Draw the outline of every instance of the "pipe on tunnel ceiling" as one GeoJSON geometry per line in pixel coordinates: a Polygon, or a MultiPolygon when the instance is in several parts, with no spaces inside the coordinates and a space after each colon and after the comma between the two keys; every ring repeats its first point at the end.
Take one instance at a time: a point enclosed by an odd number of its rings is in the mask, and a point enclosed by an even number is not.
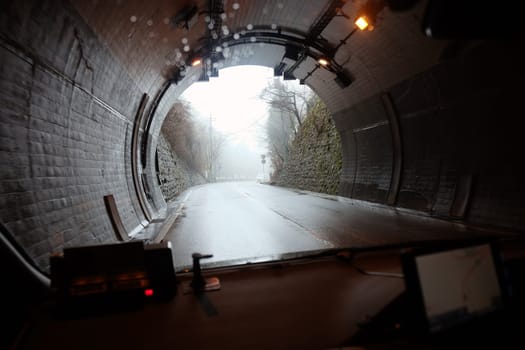
{"type": "Polygon", "coordinates": [[[290,45],[304,48],[308,56],[316,60],[322,56],[332,57],[334,53],[334,48],[330,45],[324,45],[319,42],[312,42],[301,36],[288,34],[284,34],[280,31],[276,32],[272,32],[265,30],[254,30],[240,35],[239,39],[235,39],[234,34],[226,37],[222,39],[221,43],[226,43],[230,47],[245,44],[253,44],[252,38],[255,38],[257,42],[277,45],[282,46],[288,46],[290,45]]]}

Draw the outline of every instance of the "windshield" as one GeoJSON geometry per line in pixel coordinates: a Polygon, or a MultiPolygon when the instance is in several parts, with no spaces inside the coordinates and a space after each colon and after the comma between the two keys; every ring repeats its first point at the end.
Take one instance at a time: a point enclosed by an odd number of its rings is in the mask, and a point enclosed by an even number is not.
{"type": "Polygon", "coordinates": [[[387,206],[338,196],[342,167],[341,139],[329,111],[318,95],[304,85],[274,76],[271,69],[253,66],[241,66],[221,70],[219,76],[207,82],[195,83],[182,94],[179,102],[173,107],[165,120],[161,134],[164,138],[165,146],[157,149],[161,162],[159,169],[163,193],[176,219],[163,239],[172,243],[176,269],[181,270],[191,268],[191,253],[197,252],[214,255],[202,262],[204,266],[220,266],[270,260],[279,260],[285,255],[304,256],[331,249],[374,247],[422,240],[435,240],[475,238],[485,234],[454,223],[433,220],[427,215],[413,211],[392,209],[387,206]],[[182,187],[180,178],[174,176],[174,167],[194,176],[186,175],[187,189],[177,192],[172,189],[177,186],[182,187]],[[251,79],[247,83],[244,77],[249,75],[251,79]]]}

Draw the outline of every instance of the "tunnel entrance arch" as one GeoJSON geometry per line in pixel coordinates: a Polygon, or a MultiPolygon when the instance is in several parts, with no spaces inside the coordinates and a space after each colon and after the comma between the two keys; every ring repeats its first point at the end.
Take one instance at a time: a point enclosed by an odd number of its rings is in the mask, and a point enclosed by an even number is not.
{"type": "Polygon", "coordinates": [[[275,77],[272,69],[260,66],[237,66],[220,70],[220,78],[211,78],[209,82],[195,83],[181,95],[182,99],[171,108],[161,130],[157,152],[162,158],[160,185],[165,199],[172,199],[174,194],[194,183],[234,180],[257,180],[275,183],[283,186],[333,194],[337,194],[341,165],[341,150],[340,139],[332,119],[325,105],[315,93],[305,85],[275,77]],[[268,160],[267,173],[263,174],[261,159],[264,155],[268,160]]]}

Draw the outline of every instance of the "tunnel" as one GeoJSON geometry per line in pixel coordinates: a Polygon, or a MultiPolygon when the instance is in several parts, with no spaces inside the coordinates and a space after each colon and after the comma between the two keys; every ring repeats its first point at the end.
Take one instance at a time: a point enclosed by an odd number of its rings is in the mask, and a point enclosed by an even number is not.
{"type": "MultiPolygon", "coordinates": [[[[515,23],[485,35],[486,22],[481,34],[475,30],[478,23],[463,24],[458,16],[444,17],[450,26],[437,26],[428,11],[437,1],[353,0],[266,0],[110,1],[88,0],[1,0],[0,10],[0,217],[3,237],[40,270],[49,271],[49,256],[67,247],[125,241],[151,224],[168,208],[156,178],[155,157],[163,121],[178,97],[193,83],[217,76],[222,68],[244,65],[268,66],[278,76],[308,85],[328,107],[342,141],[342,167],[337,195],[419,213],[454,223],[466,223],[474,227],[522,233],[525,228],[523,142],[523,38],[515,23]],[[365,13],[370,23],[363,31],[353,21],[365,13]],[[202,61],[198,66],[191,65],[196,58],[202,61]]],[[[4,275],[10,273],[8,258],[0,258],[4,275]]]]}
{"type": "Polygon", "coordinates": [[[166,205],[155,179],[154,158],[160,130],[169,109],[187,87],[222,68],[239,65],[265,65],[287,79],[296,79],[312,88],[328,106],[341,136],[343,163],[338,195],[423,212],[436,217],[479,225],[518,230],[524,229],[521,98],[523,70],[519,38],[438,37],[426,36],[423,26],[427,7],[425,1],[392,3],[381,1],[155,1],[146,3],[122,1],[1,1],[1,186],[1,220],[40,268],[48,269],[48,255],[66,246],[108,242],[123,239],[115,234],[103,197],[110,195],[119,214],[124,233],[136,232],[151,222],[166,205]],[[353,20],[364,10],[370,11],[374,30],[356,30],[353,20]],[[203,57],[208,67],[192,67],[191,59],[203,57]],[[329,61],[324,66],[317,62],[323,57],[329,61]]]}

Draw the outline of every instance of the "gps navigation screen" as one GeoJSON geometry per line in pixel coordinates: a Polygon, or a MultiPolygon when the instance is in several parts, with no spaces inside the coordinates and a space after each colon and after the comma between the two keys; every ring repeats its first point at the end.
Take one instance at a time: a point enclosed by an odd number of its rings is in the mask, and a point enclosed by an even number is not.
{"type": "Polygon", "coordinates": [[[416,258],[416,265],[422,292],[426,315],[429,322],[430,330],[434,332],[462,323],[467,320],[487,313],[502,307],[502,295],[497,273],[490,245],[483,245],[418,256],[416,258]]]}

